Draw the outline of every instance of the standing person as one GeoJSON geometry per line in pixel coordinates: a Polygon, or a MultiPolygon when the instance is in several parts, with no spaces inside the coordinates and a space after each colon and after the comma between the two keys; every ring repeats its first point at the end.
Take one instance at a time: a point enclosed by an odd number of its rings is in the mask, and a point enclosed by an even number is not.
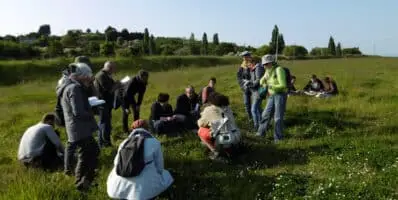
{"type": "Polygon", "coordinates": [[[141,106],[146,89],[148,82],[149,74],[148,72],[144,70],[139,70],[138,75],[133,78],[126,84],[124,89],[123,92],[123,101],[122,105],[123,115],[123,130],[125,133],[129,133],[128,128],[128,116],[130,113],[130,106],[132,109],[134,120],[134,121],[139,119],[140,117],[140,106],[141,106]],[[136,94],[138,94],[138,96],[137,101],[135,98],[136,94]]]}
{"type": "Polygon", "coordinates": [[[262,57],[262,63],[266,70],[264,77],[260,80],[260,84],[264,87],[267,87],[270,95],[268,99],[266,107],[262,114],[262,118],[257,132],[257,136],[263,136],[267,130],[272,118],[272,115],[274,115],[275,127],[274,137],[275,143],[283,138],[283,123],[284,115],[286,107],[287,95],[288,87],[287,89],[286,75],[285,70],[275,62],[275,59],[273,55],[268,54],[262,57]]]}
{"type": "Polygon", "coordinates": [[[41,121],[37,124],[28,128],[23,135],[20,142],[18,153],[18,160],[23,164],[28,167],[36,167],[46,169],[53,169],[58,167],[59,165],[62,166],[63,161],[61,157],[64,153],[64,148],[60,139],[59,136],[54,129],[55,121],[55,115],[51,113],[46,113],[43,117],[41,121]]]}
{"type": "Polygon", "coordinates": [[[209,80],[208,85],[203,88],[202,89],[200,93],[199,99],[200,103],[200,105],[206,104],[208,100],[207,100],[211,93],[215,92],[216,77],[211,77],[209,80]]]}
{"type": "Polygon", "coordinates": [[[113,103],[115,90],[120,86],[120,82],[116,82],[112,77],[116,70],[116,63],[111,61],[107,61],[104,65],[103,69],[96,74],[94,82],[95,89],[98,91],[98,97],[106,102],[99,111],[100,120],[99,127],[100,127],[98,137],[100,146],[103,147],[111,146],[111,139],[110,137],[112,128],[111,123],[113,103]]]}
{"type": "MultiPolygon", "coordinates": [[[[92,71],[93,69],[93,65],[90,59],[88,58],[90,57],[84,56],[76,56],[74,62],[77,63],[83,63],[89,66],[92,71]]],[[[88,96],[90,97],[93,96],[98,96],[98,92],[95,87],[94,88],[93,82],[91,82],[89,87],[86,88],[88,96]]]]}
{"type": "Polygon", "coordinates": [[[65,156],[65,166],[70,166],[70,162],[73,157],[74,150],[78,148],[78,161],[75,172],[76,181],[75,183],[78,190],[82,191],[88,189],[94,178],[98,161],[99,151],[98,145],[93,136],[93,132],[97,131],[98,129],[94,116],[88,101],[88,97],[86,88],[90,86],[93,79],[92,76],[92,71],[90,67],[83,63],[76,63],[71,66],[70,83],[59,88],[62,89],[65,87],[61,99],[61,103],[65,120],[66,134],[67,132],[68,140],[65,156]]]}
{"type": "Polygon", "coordinates": [[[247,52],[243,52],[242,56],[244,60],[237,73],[237,79],[240,86],[244,94],[244,102],[246,111],[248,115],[249,119],[253,120],[255,130],[259,129],[258,128],[261,117],[261,106],[262,98],[260,97],[259,90],[260,85],[259,83],[265,72],[264,68],[261,64],[256,62],[252,57],[250,53],[246,51],[247,52]]]}

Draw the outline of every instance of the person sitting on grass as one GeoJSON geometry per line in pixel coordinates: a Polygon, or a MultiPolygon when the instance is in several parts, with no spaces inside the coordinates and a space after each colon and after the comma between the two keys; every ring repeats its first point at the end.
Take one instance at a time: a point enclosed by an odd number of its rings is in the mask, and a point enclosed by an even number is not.
{"type": "Polygon", "coordinates": [[[323,98],[331,97],[339,94],[338,88],[336,82],[329,76],[328,76],[324,79],[326,87],[324,92],[317,95],[316,97],[323,98]]]}
{"type": "Polygon", "coordinates": [[[200,92],[199,101],[200,105],[202,105],[207,104],[208,98],[209,97],[211,93],[215,92],[216,77],[211,77],[209,81],[207,86],[203,88],[202,89],[200,92]]]}
{"type": "Polygon", "coordinates": [[[169,94],[165,93],[160,93],[156,102],[153,103],[151,107],[151,111],[150,120],[155,133],[160,134],[169,134],[173,132],[177,131],[177,127],[179,123],[181,120],[175,115],[174,115],[172,107],[169,103],[169,94]]]}
{"type": "Polygon", "coordinates": [[[199,105],[198,96],[195,92],[193,86],[187,86],[189,87],[185,88],[185,93],[180,95],[177,99],[175,111],[174,110],[175,115],[179,117],[184,123],[185,124],[185,128],[190,130],[199,128],[196,125],[196,121],[198,120],[199,116],[199,105]]]}
{"type": "Polygon", "coordinates": [[[164,169],[164,161],[161,144],[148,130],[148,123],[144,120],[140,119],[135,121],[134,121],[131,127],[132,131],[128,137],[120,145],[114,160],[114,166],[107,179],[107,193],[110,198],[117,199],[127,199],[131,200],[136,199],[154,199],[159,196],[164,196],[165,198],[172,199],[170,188],[174,180],[169,171],[164,169]],[[117,174],[116,166],[118,165],[120,150],[129,139],[138,135],[139,134],[145,134],[145,137],[143,145],[143,160],[145,165],[141,172],[137,176],[129,177],[122,177],[117,174]]]}
{"type": "Polygon", "coordinates": [[[311,96],[314,96],[318,94],[324,90],[324,86],[321,80],[317,78],[318,77],[314,74],[313,74],[310,81],[307,84],[304,88],[304,94],[311,96]]]}
{"type": "Polygon", "coordinates": [[[232,112],[229,106],[229,101],[227,97],[218,93],[214,93],[210,95],[208,100],[210,105],[205,108],[201,114],[201,118],[197,121],[199,128],[198,135],[201,140],[207,147],[211,152],[209,158],[213,160],[217,160],[221,158],[220,153],[229,152],[230,148],[240,143],[240,132],[235,123],[235,120],[232,112]],[[220,127],[212,127],[219,122],[224,118],[229,118],[225,126],[225,127],[230,134],[228,140],[228,145],[223,145],[223,142],[219,140],[220,138],[214,136],[215,130],[220,127]]]}
{"type": "Polygon", "coordinates": [[[51,113],[48,113],[43,116],[42,121],[37,124],[28,128],[23,135],[20,142],[18,153],[18,159],[21,163],[27,167],[42,168],[48,170],[56,169],[63,166],[63,160],[64,148],[60,139],[58,132],[54,130],[55,119],[55,115],[51,113]]]}
{"type": "Polygon", "coordinates": [[[296,76],[291,76],[291,84],[289,86],[291,87],[288,87],[288,93],[289,97],[291,95],[297,95],[301,94],[302,91],[296,89],[295,84],[296,80],[296,76]]]}

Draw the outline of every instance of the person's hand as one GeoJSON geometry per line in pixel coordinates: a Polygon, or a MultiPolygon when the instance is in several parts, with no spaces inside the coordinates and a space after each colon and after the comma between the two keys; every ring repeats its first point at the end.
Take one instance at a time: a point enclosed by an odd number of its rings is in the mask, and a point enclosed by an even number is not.
{"type": "Polygon", "coordinates": [[[167,117],[166,120],[168,121],[170,121],[174,118],[172,117],[167,117]]]}
{"type": "Polygon", "coordinates": [[[130,109],[126,109],[124,110],[126,114],[129,114],[130,113],[130,109]]]}

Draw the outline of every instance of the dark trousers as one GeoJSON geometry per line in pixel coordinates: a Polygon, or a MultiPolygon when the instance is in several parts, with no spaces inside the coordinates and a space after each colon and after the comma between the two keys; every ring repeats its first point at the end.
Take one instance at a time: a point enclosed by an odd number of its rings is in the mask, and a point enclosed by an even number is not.
{"type": "Polygon", "coordinates": [[[100,146],[107,145],[111,145],[111,136],[110,138],[112,127],[111,123],[112,113],[112,108],[110,105],[106,104],[104,104],[104,105],[99,111],[99,120],[98,141],[100,146]]]}
{"type": "Polygon", "coordinates": [[[153,122],[153,128],[155,132],[155,133],[160,134],[165,134],[167,135],[178,131],[178,126],[180,123],[175,120],[169,121],[159,120],[157,120],[153,122]]]}
{"type": "Polygon", "coordinates": [[[25,160],[21,160],[22,164],[27,167],[37,168],[41,168],[45,170],[55,170],[62,166],[63,162],[62,158],[60,158],[57,154],[57,150],[54,144],[52,143],[47,139],[41,155],[34,158],[25,160]]]}
{"type": "MultiPolygon", "coordinates": [[[[127,133],[129,132],[129,123],[128,118],[129,114],[125,112],[125,110],[130,108],[130,106],[128,107],[122,107],[122,111],[123,117],[122,115],[123,127],[123,131],[127,133]]],[[[140,117],[140,111],[136,109],[136,106],[131,106],[132,108],[132,110],[134,121],[138,120],[140,117]]]]}
{"type": "Polygon", "coordinates": [[[88,138],[75,142],[68,142],[65,154],[65,160],[69,159],[69,161],[72,160],[75,151],[78,150],[78,160],[77,165],[75,171],[76,183],[75,183],[78,188],[82,187],[86,187],[94,180],[95,174],[95,170],[98,164],[99,148],[97,143],[93,137],[88,137],[88,138]]]}

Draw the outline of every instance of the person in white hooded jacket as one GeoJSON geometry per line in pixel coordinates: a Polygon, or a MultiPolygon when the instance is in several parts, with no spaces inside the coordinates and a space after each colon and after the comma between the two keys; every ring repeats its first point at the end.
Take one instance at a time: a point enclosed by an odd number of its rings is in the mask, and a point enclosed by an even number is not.
{"type": "MultiPolygon", "coordinates": [[[[116,172],[116,166],[119,159],[119,152],[122,146],[127,142],[128,138],[120,144],[118,151],[114,160],[114,167],[110,173],[107,180],[107,192],[109,197],[115,199],[142,200],[146,200],[155,198],[170,187],[174,180],[170,173],[164,169],[164,164],[163,155],[160,142],[154,137],[144,139],[144,162],[150,164],[147,164],[138,176],[127,178],[118,176],[116,172]]],[[[148,126],[146,121],[140,119],[135,121],[132,126],[132,131],[128,137],[134,137],[136,134],[144,132],[150,134],[146,129],[148,126]]]]}

